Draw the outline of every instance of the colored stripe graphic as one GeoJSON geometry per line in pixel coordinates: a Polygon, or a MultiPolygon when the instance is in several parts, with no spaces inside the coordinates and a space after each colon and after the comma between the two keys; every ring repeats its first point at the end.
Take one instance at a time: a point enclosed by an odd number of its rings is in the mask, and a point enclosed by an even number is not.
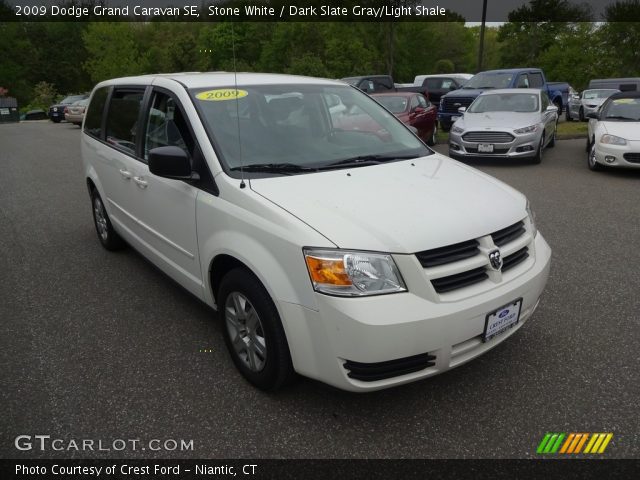
{"type": "Polygon", "coordinates": [[[606,449],[613,436],[613,433],[570,433],[568,434],[547,432],[535,451],[539,454],[578,454],[582,453],[589,454],[602,454],[606,449]]]}

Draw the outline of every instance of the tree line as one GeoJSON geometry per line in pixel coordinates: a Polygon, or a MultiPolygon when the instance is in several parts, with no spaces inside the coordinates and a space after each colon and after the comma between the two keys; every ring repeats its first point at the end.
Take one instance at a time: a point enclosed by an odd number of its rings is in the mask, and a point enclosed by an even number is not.
{"type": "MultiPolygon", "coordinates": [[[[433,73],[476,72],[480,27],[466,27],[463,19],[447,22],[382,22],[378,23],[310,22],[56,22],[1,22],[0,87],[4,87],[26,108],[46,107],[56,96],[89,91],[99,81],[113,77],[162,72],[227,70],[288,73],[332,78],[375,73],[391,73],[398,82],[411,82],[415,75],[433,73]]],[[[498,28],[486,28],[483,69],[535,66],[543,68],[551,81],[568,81],[576,89],[584,89],[590,79],[620,76],[640,76],[640,23],[624,21],[640,17],[640,0],[619,1],[608,7],[599,23],[586,4],[575,5],[565,0],[532,0],[509,14],[508,21],[498,28]]]]}

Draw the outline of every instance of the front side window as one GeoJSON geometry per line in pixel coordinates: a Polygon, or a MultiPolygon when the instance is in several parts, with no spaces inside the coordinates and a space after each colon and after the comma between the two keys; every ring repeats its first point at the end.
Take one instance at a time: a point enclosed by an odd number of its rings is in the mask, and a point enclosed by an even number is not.
{"type": "Polygon", "coordinates": [[[337,163],[360,157],[380,157],[380,162],[428,155],[432,152],[426,147],[391,114],[366,94],[349,86],[333,85],[290,84],[286,85],[248,85],[235,88],[230,86],[193,89],[189,92],[225,168],[230,173],[250,165],[287,165],[290,170],[332,168],[337,163]]]}
{"type": "Polygon", "coordinates": [[[155,92],[152,97],[151,105],[146,126],[143,153],[144,160],[148,160],[149,151],[157,147],[172,146],[176,146],[182,149],[191,156],[193,151],[194,143],[182,111],[172,97],[162,92],[155,92]]]}
{"type": "Polygon", "coordinates": [[[529,74],[530,86],[533,88],[538,88],[542,87],[544,83],[543,79],[542,74],[538,72],[534,72],[529,74]]]}
{"type": "Polygon", "coordinates": [[[141,104],[144,94],[144,90],[115,89],[112,95],[108,110],[106,125],[106,142],[128,154],[135,155],[137,137],[138,117],[140,112],[141,104]]]}

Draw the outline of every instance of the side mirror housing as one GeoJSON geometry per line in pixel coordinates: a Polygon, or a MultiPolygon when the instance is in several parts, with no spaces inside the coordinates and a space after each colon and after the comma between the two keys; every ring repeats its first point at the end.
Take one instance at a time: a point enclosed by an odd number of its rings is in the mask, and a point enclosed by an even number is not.
{"type": "Polygon", "coordinates": [[[198,173],[192,172],[189,156],[184,150],[176,146],[164,146],[155,148],[149,151],[148,166],[151,173],[157,176],[171,179],[192,181],[199,179],[198,173]]]}
{"type": "Polygon", "coordinates": [[[588,113],[587,113],[586,117],[598,120],[599,118],[599,114],[596,112],[590,112],[588,113]]]}
{"type": "Polygon", "coordinates": [[[458,112],[463,114],[464,113],[466,112],[466,107],[459,107],[458,110],[458,112]]]}

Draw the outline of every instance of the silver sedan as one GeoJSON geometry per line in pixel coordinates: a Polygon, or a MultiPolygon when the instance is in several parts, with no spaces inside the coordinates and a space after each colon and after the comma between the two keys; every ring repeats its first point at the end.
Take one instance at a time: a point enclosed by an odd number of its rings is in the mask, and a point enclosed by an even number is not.
{"type": "Polygon", "coordinates": [[[572,98],[569,102],[567,112],[567,119],[569,120],[577,118],[581,121],[586,121],[588,113],[595,113],[605,100],[612,95],[621,91],[614,89],[591,89],[583,91],[581,95],[577,98],[572,98]]]}
{"type": "Polygon", "coordinates": [[[449,139],[449,156],[456,158],[481,156],[511,158],[531,158],[534,163],[540,163],[544,149],[555,145],[558,114],[557,108],[550,101],[546,92],[538,89],[517,88],[486,91],[475,99],[468,109],[460,108],[459,110],[463,115],[452,126],[449,139]]]}

